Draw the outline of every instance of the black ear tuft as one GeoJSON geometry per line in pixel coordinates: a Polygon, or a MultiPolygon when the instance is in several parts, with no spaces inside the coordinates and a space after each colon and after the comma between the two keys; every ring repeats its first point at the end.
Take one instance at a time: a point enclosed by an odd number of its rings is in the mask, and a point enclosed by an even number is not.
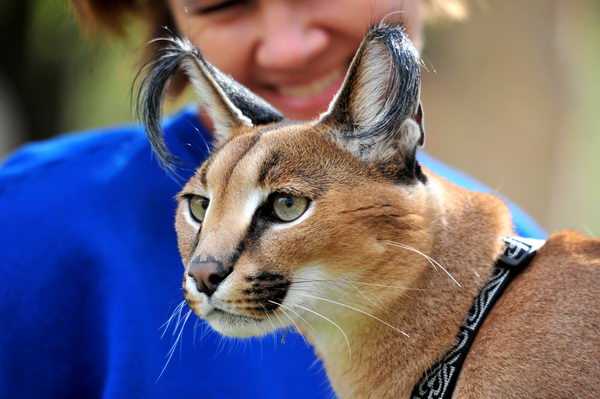
{"type": "Polygon", "coordinates": [[[165,143],[161,124],[162,114],[162,104],[170,79],[181,69],[187,74],[199,96],[201,104],[205,107],[213,122],[216,144],[222,144],[231,139],[233,129],[238,126],[251,126],[272,123],[282,120],[283,116],[266,102],[207,62],[197,48],[186,39],[177,37],[157,39],[166,43],[153,59],[146,64],[140,72],[146,71],[139,89],[137,107],[138,116],[146,128],[147,135],[154,151],[163,167],[173,173],[179,160],[170,152],[165,143]]]}
{"type": "Polygon", "coordinates": [[[175,166],[180,160],[170,152],[166,144],[162,128],[162,106],[168,85],[171,79],[180,68],[182,60],[182,55],[177,52],[170,52],[167,50],[170,46],[163,48],[162,52],[158,53],[141,68],[135,80],[145,72],[142,79],[137,97],[136,110],[139,119],[145,128],[150,144],[162,167],[172,174],[175,174],[175,166]]]}

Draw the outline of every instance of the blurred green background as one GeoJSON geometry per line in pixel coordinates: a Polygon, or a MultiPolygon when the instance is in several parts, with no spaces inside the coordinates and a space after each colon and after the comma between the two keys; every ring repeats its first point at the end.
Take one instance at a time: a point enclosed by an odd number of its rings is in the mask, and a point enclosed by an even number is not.
{"type": "MultiPolygon", "coordinates": [[[[429,27],[423,56],[429,71],[425,72],[423,93],[428,134],[426,148],[432,155],[470,174],[518,203],[550,232],[562,229],[574,229],[592,236],[600,237],[600,2],[596,0],[491,0],[472,4],[472,14],[466,22],[429,27]]],[[[143,49],[143,40],[133,25],[126,41],[110,37],[86,37],[79,31],[65,0],[3,1],[0,7],[2,44],[0,71],[0,159],[24,142],[47,138],[61,133],[133,121],[131,90],[143,49]]],[[[191,98],[189,94],[169,106],[172,111],[191,98]]]]}

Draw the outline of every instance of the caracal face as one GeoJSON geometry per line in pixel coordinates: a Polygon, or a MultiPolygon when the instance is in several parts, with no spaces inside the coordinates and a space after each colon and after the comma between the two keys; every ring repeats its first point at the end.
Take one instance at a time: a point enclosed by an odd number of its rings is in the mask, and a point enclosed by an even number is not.
{"type": "Polygon", "coordinates": [[[183,286],[188,303],[197,315],[207,320],[214,329],[225,335],[236,336],[262,335],[277,328],[328,322],[319,315],[334,301],[356,306],[352,298],[362,294],[374,298],[378,306],[385,306],[386,299],[377,284],[409,286],[426,265],[417,253],[400,249],[394,243],[422,250],[427,243],[423,199],[423,184],[416,179],[412,184],[399,186],[376,167],[354,156],[333,141],[326,125],[309,124],[288,126],[268,126],[234,137],[208,159],[180,193],[176,224],[180,250],[185,266],[183,286]],[[203,288],[191,268],[209,260],[230,271],[212,292],[203,288]],[[282,220],[276,213],[277,199],[283,197],[299,203],[292,220],[282,220]],[[204,197],[208,203],[202,221],[194,216],[193,200],[204,197]]]}
{"type": "Polygon", "coordinates": [[[173,38],[144,81],[144,121],[154,149],[164,166],[169,167],[173,158],[166,148],[159,121],[160,102],[170,75],[180,68],[189,76],[214,125],[215,150],[180,193],[176,222],[180,252],[184,263],[183,288],[190,307],[216,330],[230,336],[263,335],[280,327],[293,326],[304,332],[306,327],[323,331],[332,328],[349,332],[354,326],[354,318],[344,318],[339,312],[351,309],[375,317],[393,299],[396,306],[401,293],[396,290],[380,290],[381,286],[408,287],[427,268],[432,266],[423,254],[429,250],[429,220],[434,217],[425,199],[435,183],[429,184],[416,159],[416,149],[424,143],[424,135],[420,102],[420,63],[417,51],[401,29],[380,26],[372,28],[363,41],[351,65],[343,85],[325,113],[317,120],[306,123],[290,122],[264,101],[216,69],[185,39],[173,38]]]}

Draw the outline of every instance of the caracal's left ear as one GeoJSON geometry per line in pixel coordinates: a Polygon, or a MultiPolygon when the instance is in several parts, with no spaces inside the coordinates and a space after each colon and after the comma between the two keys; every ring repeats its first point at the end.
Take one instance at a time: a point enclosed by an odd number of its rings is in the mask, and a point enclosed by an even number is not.
{"type": "Polygon", "coordinates": [[[353,154],[368,162],[375,164],[388,175],[396,180],[407,181],[422,177],[416,158],[417,147],[422,146],[425,138],[423,113],[419,97],[420,92],[421,66],[418,52],[401,28],[381,25],[369,30],[351,64],[345,82],[326,113],[321,116],[321,122],[327,125],[335,140],[353,154]]]}
{"type": "Polygon", "coordinates": [[[266,102],[207,62],[197,48],[186,39],[177,37],[160,39],[168,43],[149,65],[140,89],[138,109],[154,151],[165,168],[172,171],[177,159],[171,154],[166,146],[161,125],[162,104],[170,78],[179,70],[183,70],[190,79],[202,105],[208,113],[213,123],[213,131],[216,147],[221,146],[244,128],[281,121],[284,117],[266,102]]]}

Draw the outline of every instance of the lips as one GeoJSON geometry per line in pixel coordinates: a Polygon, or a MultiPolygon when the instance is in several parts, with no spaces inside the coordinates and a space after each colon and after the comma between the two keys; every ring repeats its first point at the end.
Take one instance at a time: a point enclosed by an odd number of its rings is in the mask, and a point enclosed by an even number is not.
{"type": "Polygon", "coordinates": [[[279,94],[293,98],[305,98],[314,96],[320,94],[330,88],[336,83],[338,82],[345,72],[345,69],[340,68],[333,71],[322,77],[307,84],[299,85],[281,85],[275,88],[279,94]]]}
{"type": "Polygon", "coordinates": [[[256,93],[262,97],[289,118],[300,120],[310,120],[317,117],[328,108],[329,104],[343,83],[346,71],[346,65],[311,80],[304,80],[298,83],[294,82],[277,83],[270,85],[264,85],[256,86],[252,88],[256,93]]]}

